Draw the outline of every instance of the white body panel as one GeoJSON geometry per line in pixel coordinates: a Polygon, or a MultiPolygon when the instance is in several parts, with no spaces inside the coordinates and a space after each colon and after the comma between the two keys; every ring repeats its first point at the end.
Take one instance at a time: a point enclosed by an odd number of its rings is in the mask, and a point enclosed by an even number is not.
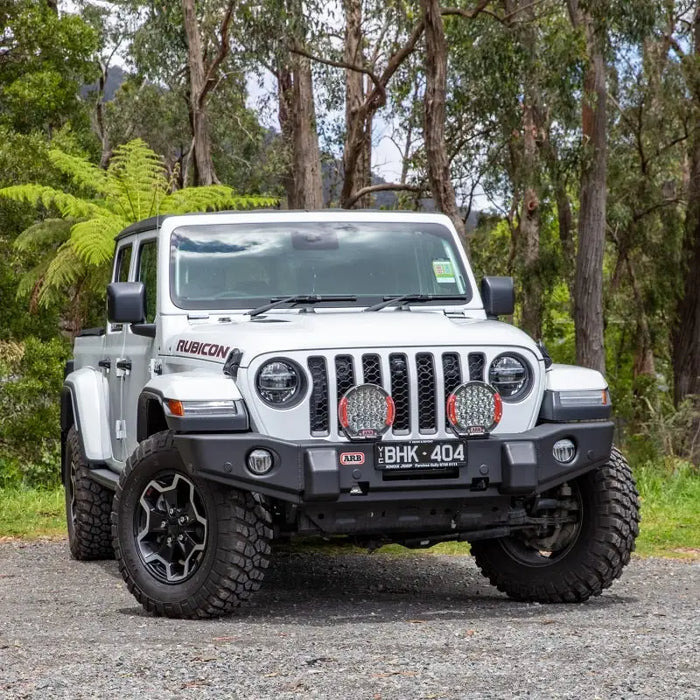
{"type": "Polygon", "coordinates": [[[199,369],[153,377],[146,385],[144,389],[151,389],[161,394],[165,397],[183,401],[202,400],[241,400],[241,394],[233,381],[223,376],[218,372],[214,373],[205,369],[199,369]]]}
{"type": "Polygon", "coordinates": [[[601,373],[592,369],[569,365],[559,364],[554,364],[547,370],[546,377],[546,390],[559,392],[563,391],[580,390],[603,390],[608,388],[608,384],[601,373]]]}

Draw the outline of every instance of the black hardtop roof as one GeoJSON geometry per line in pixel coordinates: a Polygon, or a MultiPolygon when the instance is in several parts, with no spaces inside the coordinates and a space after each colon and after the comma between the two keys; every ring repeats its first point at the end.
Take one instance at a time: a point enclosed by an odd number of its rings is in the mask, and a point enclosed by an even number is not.
{"type": "MultiPolygon", "coordinates": [[[[130,225],[124,229],[115,237],[115,242],[129,235],[143,233],[159,229],[163,222],[168,218],[174,216],[200,216],[216,214],[230,214],[234,213],[241,214],[280,212],[288,213],[299,212],[321,212],[325,213],[332,212],[346,212],[349,210],[334,208],[330,208],[315,210],[304,210],[300,209],[286,210],[266,208],[265,209],[247,210],[231,210],[212,212],[195,212],[183,214],[166,214],[153,216],[130,225]]],[[[368,212],[388,215],[398,213],[394,210],[382,210],[367,208],[351,210],[355,212],[368,212]]]]}

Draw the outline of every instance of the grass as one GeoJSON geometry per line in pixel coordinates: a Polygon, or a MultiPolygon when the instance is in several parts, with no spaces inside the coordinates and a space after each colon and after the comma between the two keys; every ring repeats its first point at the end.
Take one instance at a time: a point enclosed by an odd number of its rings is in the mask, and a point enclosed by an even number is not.
{"type": "Polygon", "coordinates": [[[46,536],[65,536],[66,530],[64,493],[62,487],[49,490],[8,488],[0,490],[0,537],[36,538],[46,536]]]}
{"type": "MultiPolygon", "coordinates": [[[[638,467],[635,472],[642,503],[642,520],[640,536],[637,540],[636,553],[642,556],[660,556],[700,560],[700,472],[689,463],[668,457],[663,463],[638,467]]],[[[63,491],[60,487],[53,490],[0,489],[0,537],[36,538],[46,536],[62,536],[66,534],[63,491]]],[[[435,554],[464,555],[469,551],[467,543],[441,543],[427,551],[435,554]]],[[[382,552],[394,554],[407,553],[405,549],[397,545],[382,547],[382,552]]]]}
{"type": "Polygon", "coordinates": [[[660,556],[685,557],[700,560],[700,471],[690,463],[678,459],[666,458],[661,469],[658,465],[644,465],[634,470],[642,502],[642,519],[640,536],[637,541],[637,552],[643,556],[660,556]]]}

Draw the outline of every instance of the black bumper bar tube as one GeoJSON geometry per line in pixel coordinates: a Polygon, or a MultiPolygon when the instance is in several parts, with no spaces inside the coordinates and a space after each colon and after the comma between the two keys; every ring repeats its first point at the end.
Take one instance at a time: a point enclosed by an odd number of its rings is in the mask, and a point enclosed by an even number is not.
{"type": "Polygon", "coordinates": [[[584,423],[542,424],[525,433],[492,435],[482,439],[471,439],[466,442],[467,466],[452,471],[438,472],[405,470],[389,473],[375,467],[373,442],[333,443],[314,441],[290,442],[273,439],[256,433],[181,434],[175,435],[175,443],[187,468],[192,474],[294,503],[377,501],[409,501],[417,498],[444,499],[475,499],[500,495],[525,495],[539,493],[602,465],[608,460],[612,446],[613,423],[608,420],[584,423]],[[274,459],[272,469],[265,475],[256,475],[246,467],[248,455],[255,449],[268,450],[274,459]],[[576,456],[566,465],[553,457],[553,445],[564,438],[574,441],[576,456]]]}

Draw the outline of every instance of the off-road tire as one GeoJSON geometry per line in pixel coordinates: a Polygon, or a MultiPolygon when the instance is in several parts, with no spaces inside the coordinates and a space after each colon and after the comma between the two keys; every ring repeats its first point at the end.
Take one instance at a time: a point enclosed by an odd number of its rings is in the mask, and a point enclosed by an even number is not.
{"type": "Polygon", "coordinates": [[[561,556],[553,558],[550,564],[546,560],[538,565],[529,566],[516,558],[511,552],[516,535],[506,538],[472,542],[471,551],[481,572],[494,586],[515,600],[545,603],[582,602],[592,596],[599,595],[620,576],[625,565],[629,562],[639,530],[639,497],[629,465],[618,449],[614,449],[607,464],[578,478],[575,483],[582,502],[581,522],[576,539],[561,556]]]}
{"type": "Polygon", "coordinates": [[[69,547],[72,557],[77,560],[98,560],[114,558],[111,533],[111,512],[114,492],[92,480],[89,476],[89,466],[83,452],[79,437],[74,427],[71,427],[67,435],[65,456],[66,464],[64,486],[69,547]]]}
{"type": "Polygon", "coordinates": [[[175,446],[172,433],[165,431],[154,435],[142,442],[128,460],[120,478],[116,493],[112,521],[113,544],[120,571],[130,591],[146,610],[157,615],[175,618],[210,618],[229,614],[259,589],[269,562],[272,533],[270,513],[263,499],[256,495],[201,479],[188,473],[175,446]],[[203,552],[191,575],[180,582],[163,582],[147,566],[138,540],[136,523],[141,500],[156,479],[174,479],[175,475],[192,485],[206,521],[203,552]]]}

